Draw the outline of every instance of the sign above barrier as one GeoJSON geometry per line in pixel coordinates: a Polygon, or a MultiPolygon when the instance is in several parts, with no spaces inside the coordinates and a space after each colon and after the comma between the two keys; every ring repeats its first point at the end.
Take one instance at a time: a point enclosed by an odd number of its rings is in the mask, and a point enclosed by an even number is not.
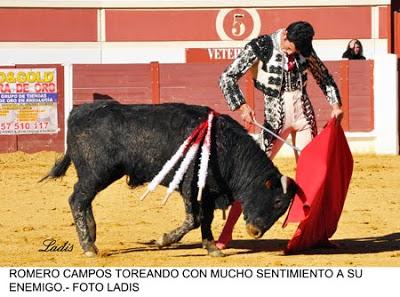
{"type": "Polygon", "coordinates": [[[242,48],[187,48],[186,51],[186,63],[205,63],[212,62],[210,63],[221,62],[226,62],[231,61],[237,57],[242,50],[242,48]]]}
{"type": "Polygon", "coordinates": [[[5,69],[0,69],[0,135],[33,134],[42,134],[57,133],[58,129],[57,106],[58,97],[57,84],[57,68],[38,68],[34,69],[28,68],[11,69],[7,68],[5,69]]]}
{"type": "Polygon", "coordinates": [[[233,9],[221,9],[218,14],[216,20],[216,28],[218,36],[223,40],[240,40],[251,39],[256,37],[260,34],[261,26],[261,22],[259,14],[257,10],[253,8],[237,8],[233,9]]]}

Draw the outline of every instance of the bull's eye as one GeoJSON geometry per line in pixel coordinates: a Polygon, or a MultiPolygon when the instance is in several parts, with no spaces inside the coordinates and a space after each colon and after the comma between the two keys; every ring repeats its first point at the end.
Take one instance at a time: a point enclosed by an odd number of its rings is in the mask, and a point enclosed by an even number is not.
{"type": "Polygon", "coordinates": [[[281,208],[282,206],[282,199],[280,198],[276,198],[274,202],[274,208],[277,209],[281,208]]]}
{"type": "Polygon", "coordinates": [[[272,187],[272,181],[271,180],[267,180],[265,183],[265,185],[267,189],[271,189],[272,187]]]}

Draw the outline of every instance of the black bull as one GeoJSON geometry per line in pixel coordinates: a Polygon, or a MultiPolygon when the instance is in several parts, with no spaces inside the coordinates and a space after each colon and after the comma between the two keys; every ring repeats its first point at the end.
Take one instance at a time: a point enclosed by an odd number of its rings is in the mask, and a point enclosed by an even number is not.
{"type": "MultiPolygon", "coordinates": [[[[133,187],[151,181],[177,149],[199,124],[207,118],[210,109],[206,107],[177,104],[145,105],[125,105],[114,102],[99,102],[91,104],[85,104],[72,110],[68,120],[67,150],[62,159],[58,160],[47,176],[42,179],[61,177],[73,161],[79,178],[69,201],[81,246],[87,256],[93,256],[98,252],[95,245],[96,235],[96,226],[91,204],[96,194],[124,175],[128,176],[128,184],[133,187]]],[[[161,247],[177,242],[192,229],[201,226],[203,245],[210,255],[224,255],[216,249],[211,229],[215,208],[226,208],[235,199],[241,202],[248,233],[255,238],[261,237],[287,209],[297,189],[295,183],[282,175],[243,127],[227,115],[219,115],[214,118],[212,130],[211,151],[206,182],[201,202],[197,202],[197,178],[199,161],[197,156],[188,169],[178,189],[184,201],[186,214],[183,224],[171,232],[164,234],[156,243],[161,247]]],[[[166,176],[162,184],[167,185],[172,179],[175,169],[166,176]]]]}

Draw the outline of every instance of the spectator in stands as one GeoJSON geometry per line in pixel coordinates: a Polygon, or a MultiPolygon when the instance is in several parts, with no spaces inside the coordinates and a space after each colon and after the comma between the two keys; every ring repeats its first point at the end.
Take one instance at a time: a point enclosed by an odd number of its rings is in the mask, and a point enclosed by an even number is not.
{"type": "MultiPolygon", "coordinates": [[[[299,21],[291,24],[285,29],[281,29],[269,35],[262,35],[250,41],[236,59],[229,65],[220,77],[220,87],[229,106],[232,110],[239,110],[244,121],[254,124],[255,114],[251,106],[247,104],[244,96],[239,87],[238,81],[248,70],[253,75],[255,87],[264,93],[264,126],[285,139],[292,134],[292,141],[300,150],[306,146],[317,133],[315,114],[310,100],[306,91],[307,77],[307,71],[311,72],[332,108],[331,116],[337,118],[339,123],[343,116],[343,112],[341,108],[341,100],[337,86],[328,70],[313,49],[312,42],[314,31],[313,27],[307,22],[299,21]]],[[[217,243],[217,248],[224,249],[232,237],[233,228],[241,213],[241,204],[237,200],[232,206],[225,226],[217,243]]],[[[270,158],[272,159],[282,146],[282,142],[270,134],[263,131],[260,135],[260,144],[270,158]]],[[[297,150],[295,154],[297,161],[297,150]]]]}
{"type": "Polygon", "coordinates": [[[363,56],[363,49],[362,45],[360,41],[356,39],[353,39],[349,41],[346,51],[343,53],[342,58],[352,60],[363,60],[367,59],[363,56]]]}

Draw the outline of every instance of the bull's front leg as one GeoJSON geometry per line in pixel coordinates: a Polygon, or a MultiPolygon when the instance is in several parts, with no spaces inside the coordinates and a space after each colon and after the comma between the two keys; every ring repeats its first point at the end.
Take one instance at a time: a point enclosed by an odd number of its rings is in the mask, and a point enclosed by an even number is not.
{"type": "Polygon", "coordinates": [[[160,240],[156,241],[156,244],[160,247],[168,246],[181,240],[185,234],[186,235],[189,231],[198,227],[199,227],[200,223],[199,222],[199,216],[194,214],[195,213],[187,213],[184,221],[182,225],[179,227],[168,233],[164,233],[160,239],[160,240]]]}
{"type": "Polygon", "coordinates": [[[212,200],[204,198],[201,205],[201,225],[202,243],[202,247],[206,249],[209,255],[215,257],[221,257],[225,256],[223,252],[217,248],[212,233],[211,226],[214,216],[214,204],[210,202],[212,200]]]}
{"type": "Polygon", "coordinates": [[[182,182],[180,191],[183,198],[185,209],[185,218],[183,224],[179,227],[175,229],[168,233],[164,233],[160,239],[155,243],[160,247],[168,246],[179,241],[190,231],[200,226],[200,208],[196,198],[197,196],[197,188],[196,179],[193,178],[194,174],[197,174],[195,169],[198,168],[196,165],[192,164],[187,171],[186,176],[182,182]]]}

